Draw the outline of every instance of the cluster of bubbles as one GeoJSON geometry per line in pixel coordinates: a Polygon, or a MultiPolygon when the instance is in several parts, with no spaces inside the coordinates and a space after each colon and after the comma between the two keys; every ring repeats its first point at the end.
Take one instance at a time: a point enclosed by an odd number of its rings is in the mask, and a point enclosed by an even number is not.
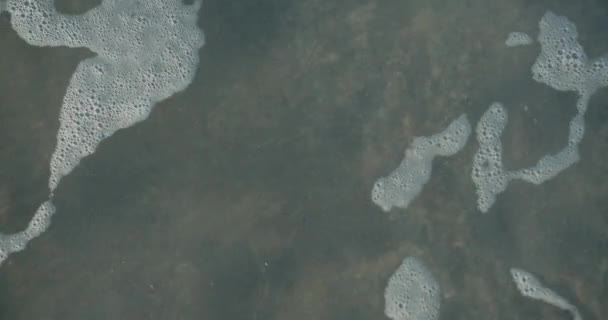
{"type": "Polygon", "coordinates": [[[190,6],[183,5],[178,1],[129,1],[105,0],[97,7],[81,15],[65,15],[57,13],[53,1],[9,0],[7,4],[13,29],[29,44],[37,46],[53,46],[86,47],[98,55],[80,63],[69,83],[61,111],[57,147],[51,162],[51,177],[48,185],[53,192],[63,176],[69,174],[82,158],[94,152],[98,144],[117,130],[128,127],[146,118],[155,104],[182,90],[192,81],[198,60],[198,51],[204,43],[203,35],[196,25],[200,0],[190,6]]]}
{"type": "Polygon", "coordinates": [[[508,36],[505,42],[505,45],[509,47],[524,46],[532,44],[534,42],[532,38],[525,33],[521,32],[511,32],[508,36]]]}
{"type": "MultiPolygon", "coordinates": [[[[409,256],[405,258],[389,279],[385,291],[385,315],[392,320],[438,320],[441,298],[440,286],[428,269],[418,258],[409,256]]],[[[583,320],[577,307],[561,296],[542,284],[538,278],[523,269],[511,268],[510,273],[517,289],[522,296],[532,299],[541,301],[566,311],[572,315],[573,320],[583,320]]]]}
{"type": "MultiPolygon", "coordinates": [[[[190,6],[177,1],[146,0],[106,0],[99,6],[81,15],[64,15],[57,12],[53,0],[0,0],[0,11],[9,11],[13,29],[28,43],[37,46],[87,47],[98,55],[81,62],[70,81],[62,106],[56,148],[51,161],[51,175],[49,179],[50,198],[39,207],[25,230],[12,234],[0,234],[0,263],[12,253],[23,250],[29,241],[43,233],[48,227],[55,209],[52,203],[53,194],[61,179],[72,171],[84,157],[93,153],[100,142],[120,129],[129,127],[147,118],[155,104],[186,88],[192,81],[198,62],[198,51],[204,44],[203,32],[195,25],[201,2],[197,0],[190,6]]],[[[497,195],[505,190],[510,180],[519,179],[540,185],[579,160],[578,147],[584,133],[584,115],[591,95],[598,89],[608,85],[608,56],[590,61],[577,41],[576,27],[564,17],[547,12],[541,20],[539,38],[541,52],[532,68],[533,79],[562,91],[576,91],[579,95],[577,106],[578,113],[571,121],[567,146],[557,153],[543,157],[534,167],[511,171],[505,170],[502,163],[502,147],[500,138],[508,120],[506,109],[499,103],[492,104],[479,121],[476,132],[480,148],[474,157],[472,177],[477,188],[479,209],[484,212],[492,206],[497,195]]],[[[437,156],[450,156],[463,149],[472,130],[465,114],[451,123],[444,131],[430,137],[417,137],[406,151],[404,161],[390,174],[377,180],[372,191],[372,200],[386,212],[395,207],[406,208],[430,179],[433,158],[437,156]]],[[[407,257],[391,277],[385,290],[385,315],[394,320],[435,320],[439,318],[440,286],[423,263],[414,257],[407,257]]],[[[575,320],[581,319],[578,309],[566,300],[541,284],[531,273],[512,267],[511,274],[519,291],[523,296],[543,301],[570,312],[575,320]]],[[[524,33],[513,32],[506,41],[507,46],[531,45],[532,39],[524,33]]]]}
{"type": "Polygon", "coordinates": [[[547,12],[540,21],[540,32],[538,38],[541,47],[541,51],[532,68],[533,79],[561,91],[576,91],[579,95],[576,106],[578,112],[569,123],[568,141],[565,147],[554,154],[545,155],[533,167],[510,171],[504,169],[502,161],[502,149],[500,137],[507,122],[506,109],[499,103],[493,103],[480,120],[477,127],[477,139],[480,147],[474,158],[472,176],[477,190],[479,211],[487,212],[495,201],[497,195],[505,190],[510,180],[518,179],[535,184],[541,184],[551,179],[578,161],[580,157],[578,149],[585,132],[584,116],[591,96],[597,89],[608,85],[608,57],[605,56],[592,61],[588,59],[582,47],[576,40],[578,36],[575,25],[563,17],[547,12]]]}
{"type": "Polygon", "coordinates": [[[476,128],[476,132],[479,148],[473,159],[472,180],[477,187],[478,199],[478,207],[482,212],[486,212],[494,202],[496,195],[506,189],[510,175],[504,171],[502,164],[502,146],[500,142],[500,136],[506,125],[507,121],[507,113],[503,106],[499,103],[494,103],[490,107],[482,116],[476,128]]]}
{"type": "Polygon", "coordinates": [[[548,85],[556,90],[565,91],[575,91],[582,95],[590,95],[598,89],[608,85],[608,56],[603,56],[596,59],[590,60],[577,40],[578,35],[576,26],[565,17],[556,15],[548,11],[539,22],[540,31],[538,40],[541,45],[541,52],[532,68],[533,78],[537,81],[548,85]]]}
{"type": "Polygon", "coordinates": [[[522,296],[532,299],[542,301],[549,304],[566,311],[570,312],[574,320],[581,320],[582,318],[577,307],[573,305],[564,298],[545,286],[532,274],[524,270],[516,268],[511,268],[510,271],[512,278],[515,283],[518,290],[522,296]]]}
{"type": "MultiPolygon", "coordinates": [[[[573,91],[579,94],[576,106],[578,112],[569,124],[568,144],[557,153],[545,155],[533,167],[510,171],[503,167],[501,137],[508,121],[507,111],[501,103],[494,102],[481,117],[476,127],[476,134],[479,147],[473,159],[472,179],[476,187],[478,198],[477,204],[480,211],[487,212],[496,200],[497,195],[506,190],[510,180],[518,179],[535,184],[540,184],[554,177],[579,160],[578,148],[585,131],[584,118],[591,96],[599,89],[608,85],[608,55],[592,60],[588,59],[582,47],[577,41],[576,27],[564,17],[558,16],[549,11],[541,19],[538,40],[541,46],[541,51],[532,68],[533,79],[560,91],[573,91]]],[[[429,138],[416,138],[411,148],[406,151],[406,157],[398,168],[387,177],[380,178],[375,184],[372,191],[372,201],[386,211],[394,207],[405,208],[429,179],[432,159],[437,155],[451,155],[461,149],[466,142],[470,129],[465,117],[455,120],[444,132],[429,138]],[[453,137],[451,142],[432,147],[435,140],[441,140],[446,136],[453,137]]],[[[439,314],[439,286],[421,262],[409,256],[391,277],[385,291],[385,315],[394,320],[411,319],[437,319],[439,314]]],[[[544,285],[533,275],[521,269],[511,268],[510,273],[519,292],[525,297],[545,302],[570,313],[574,320],[582,320],[578,308],[544,285]]],[[[504,43],[510,47],[532,44],[532,38],[522,32],[512,32],[504,43]]]]}
{"type": "Polygon", "coordinates": [[[421,192],[423,185],[429,181],[431,175],[433,158],[437,156],[450,156],[461,150],[465,145],[471,132],[471,127],[467,119],[466,115],[462,115],[456,119],[443,131],[430,137],[416,137],[411,146],[405,152],[405,157],[397,168],[387,176],[379,178],[375,183],[372,189],[371,196],[372,201],[379,206],[385,211],[388,211],[394,207],[404,208],[408,207],[412,200],[421,192]]]}
{"type": "Polygon", "coordinates": [[[385,290],[385,315],[392,320],[437,320],[439,317],[440,301],[440,286],[427,268],[421,261],[414,257],[407,257],[390,278],[387,286],[385,290]]]}
{"type": "Polygon", "coordinates": [[[534,167],[510,171],[504,168],[502,160],[502,150],[501,137],[508,120],[507,112],[503,105],[497,102],[492,104],[482,116],[476,128],[476,132],[479,148],[473,159],[472,179],[475,185],[478,198],[477,202],[478,208],[481,212],[487,212],[495,202],[497,195],[505,191],[510,180],[519,179],[535,184],[540,184],[552,178],[579,160],[579,157],[576,146],[582,139],[581,130],[577,129],[583,126],[582,118],[578,117],[571,124],[571,133],[568,146],[557,153],[552,155],[547,155],[540,159],[534,167]],[[572,131],[573,124],[578,128],[572,131]]]}
{"type": "Polygon", "coordinates": [[[0,234],[0,263],[6,259],[11,253],[17,252],[25,249],[25,247],[30,240],[39,236],[47,229],[50,224],[52,215],[55,213],[55,208],[51,201],[46,201],[39,207],[31,220],[25,230],[12,234],[0,234]]]}
{"type": "MultiPolygon", "coordinates": [[[[566,18],[556,15],[549,11],[544,15],[539,24],[540,28],[538,39],[542,50],[532,67],[533,79],[561,91],[576,91],[579,95],[576,106],[578,112],[570,122],[568,140],[566,146],[554,154],[545,155],[533,167],[514,170],[508,170],[503,167],[501,137],[508,120],[507,112],[503,105],[497,102],[493,103],[483,115],[477,125],[476,132],[479,148],[473,159],[472,179],[476,187],[478,209],[482,212],[486,212],[491,208],[499,194],[505,191],[510,181],[516,179],[539,185],[553,178],[579,160],[579,145],[583,138],[585,130],[584,116],[591,97],[598,89],[608,85],[608,55],[589,61],[582,47],[577,41],[578,36],[575,25],[566,18]]],[[[390,211],[393,207],[406,208],[420,192],[423,186],[430,178],[433,158],[437,155],[447,156],[455,153],[462,149],[467,140],[470,130],[466,117],[462,116],[456,120],[443,132],[429,138],[421,137],[415,138],[412,146],[406,150],[405,158],[396,170],[386,177],[382,177],[375,182],[371,195],[372,201],[385,211],[390,211]]],[[[507,46],[525,45],[532,43],[532,38],[522,32],[512,32],[506,40],[507,46]]]]}
{"type": "MultiPolygon", "coordinates": [[[[12,27],[25,41],[34,46],[52,46],[85,47],[96,53],[96,57],[88,58],[80,63],[71,79],[65,95],[59,117],[60,123],[56,147],[51,159],[49,184],[50,198],[38,211],[32,221],[36,220],[39,212],[53,212],[51,200],[60,180],[74,169],[84,157],[93,153],[102,140],[110,136],[118,130],[129,127],[147,118],[155,104],[186,88],[192,82],[198,63],[198,51],[204,44],[204,34],[197,26],[197,16],[202,1],[196,0],[190,6],[177,0],[168,1],[160,0],[104,0],[100,5],[81,15],[65,15],[57,12],[53,0],[9,0],[0,8],[10,12],[12,27]]],[[[48,219],[47,223],[39,223],[41,231],[30,233],[26,230],[20,233],[0,236],[0,264],[9,253],[23,249],[32,236],[36,236],[49,226],[48,219]]]]}

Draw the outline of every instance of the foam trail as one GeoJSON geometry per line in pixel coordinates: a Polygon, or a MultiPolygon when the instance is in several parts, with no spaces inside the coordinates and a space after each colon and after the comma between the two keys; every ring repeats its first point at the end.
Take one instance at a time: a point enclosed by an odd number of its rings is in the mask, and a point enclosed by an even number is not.
{"type": "MultiPolygon", "coordinates": [[[[70,173],[83,158],[93,153],[99,144],[118,130],[129,127],[147,118],[157,103],[186,88],[192,81],[198,65],[198,51],[204,44],[204,34],[197,26],[197,18],[201,0],[195,0],[191,6],[178,1],[148,0],[105,0],[98,6],[81,15],[63,15],[55,9],[53,0],[7,0],[6,9],[11,15],[12,27],[25,41],[34,46],[50,46],[85,47],[96,53],[95,57],[86,59],[79,64],[69,83],[60,112],[56,147],[51,158],[49,183],[50,198],[45,206],[51,207],[54,192],[62,178],[70,173]]],[[[39,232],[10,235],[0,236],[0,248],[24,248],[27,242],[44,231],[51,221],[47,222],[39,232]]],[[[6,250],[7,254],[16,250],[6,250]]],[[[0,263],[7,257],[2,256],[0,263]]]]}
{"type": "Polygon", "coordinates": [[[466,143],[471,132],[471,127],[467,119],[466,115],[462,115],[456,119],[443,131],[430,137],[416,137],[411,145],[405,152],[405,157],[397,168],[387,176],[379,178],[374,185],[371,194],[371,198],[374,203],[379,206],[385,211],[389,211],[394,207],[407,208],[412,201],[416,198],[430,178],[432,169],[432,161],[437,156],[450,156],[456,153],[462,149],[466,143]]]}
{"type": "Polygon", "coordinates": [[[505,190],[511,180],[518,179],[538,185],[548,181],[580,160],[579,145],[584,135],[585,129],[584,117],[591,97],[597,90],[608,85],[608,55],[590,61],[577,39],[578,35],[575,25],[565,18],[548,11],[540,21],[538,40],[541,46],[541,51],[532,67],[533,79],[560,91],[576,91],[579,96],[576,105],[577,113],[569,124],[568,142],[563,148],[554,154],[545,155],[532,167],[510,171],[505,169],[502,162],[502,147],[500,138],[507,122],[506,111],[500,103],[494,103],[482,117],[477,127],[477,137],[480,147],[475,156],[471,176],[476,186],[478,197],[478,209],[483,212],[487,212],[495,202],[497,196],[505,190]],[[499,109],[503,115],[497,117],[494,112],[499,109]],[[483,135],[492,136],[491,140],[485,139],[483,135]]]}
{"type": "Polygon", "coordinates": [[[24,250],[29,241],[41,235],[50,225],[52,215],[55,213],[55,208],[50,200],[43,203],[37,210],[34,216],[29,223],[25,230],[12,234],[0,234],[0,263],[3,261],[12,253],[24,250]]]}
{"type": "Polygon", "coordinates": [[[550,289],[546,287],[532,274],[524,270],[516,268],[511,268],[510,271],[512,278],[516,285],[518,290],[522,296],[537,300],[539,300],[571,313],[574,320],[583,320],[577,307],[573,305],[565,299],[550,289]]]}

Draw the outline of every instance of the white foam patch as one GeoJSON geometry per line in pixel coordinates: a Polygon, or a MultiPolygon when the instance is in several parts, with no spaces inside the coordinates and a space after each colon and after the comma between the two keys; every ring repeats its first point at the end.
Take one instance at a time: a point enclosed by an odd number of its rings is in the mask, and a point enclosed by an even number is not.
{"type": "Polygon", "coordinates": [[[563,16],[558,16],[549,11],[544,15],[539,24],[540,30],[538,40],[541,45],[541,52],[532,68],[533,78],[537,81],[548,85],[557,90],[564,91],[577,91],[581,96],[590,95],[598,89],[608,84],[608,57],[604,56],[593,60],[589,59],[581,46],[577,41],[578,33],[575,25],[563,16]]]}
{"type": "Polygon", "coordinates": [[[505,42],[505,45],[509,47],[524,46],[532,44],[534,42],[532,38],[528,35],[526,33],[520,32],[511,32],[508,36],[505,42]]]}
{"type": "Polygon", "coordinates": [[[443,131],[430,137],[416,137],[411,145],[405,152],[405,157],[397,168],[387,176],[379,178],[374,185],[371,194],[372,201],[379,206],[385,211],[389,211],[394,207],[407,208],[413,199],[418,196],[424,186],[429,180],[431,175],[433,158],[437,156],[449,156],[453,155],[462,149],[465,145],[471,132],[471,127],[465,114],[456,119],[443,131]]]}
{"type": "Polygon", "coordinates": [[[544,15],[539,24],[540,28],[538,39],[541,46],[541,51],[532,68],[533,79],[560,91],[576,91],[579,95],[576,107],[578,112],[570,122],[567,145],[556,153],[543,156],[534,167],[510,171],[504,169],[502,161],[502,148],[500,137],[507,122],[506,110],[498,103],[493,104],[482,117],[477,127],[477,137],[480,147],[474,158],[472,177],[477,189],[479,210],[486,213],[494,203],[497,196],[506,189],[510,180],[519,179],[535,184],[541,184],[553,178],[563,171],[577,162],[580,158],[578,149],[584,135],[585,128],[584,117],[591,96],[599,89],[608,85],[608,55],[591,61],[587,57],[582,47],[576,40],[578,35],[575,26],[564,17],[558,16],[549,11],[544,15]],[[491,135],[491,139],[482,136],[491,135]]]}
{"type": "Polygon", "coordinates": [[[407,257],[391,277],[385,290],[385,315],[392,320],[435,320],[439,318],[440,300],[440,286],[423,263],[414,257],[407,257]]]}
{"type": "Polygon", "coordinates": [[[23,250],[24,250],[28,242],[32,239],[42,234],[50,225],[52,215],[55,213],[55,207],[50,200],[45,202],[39,207],[25,230],[23,231],[12,234],[0,234],[0,264],[7,258],[9,254],[23,250]]]}
{"type": "Polygon", "coordinates": [[[51,161],[51,176],[49,180],[49,189],[54,191],[62,177],[70,173],[82,158],[94,152],[100,142],[120,129],[128,127],[147,118],[155,104],[182,90],[192,81],[198,62],[198,51],[204,44],[203,34],[196,26],[200,0],[190,6],[181,4],[181,1],[164,1],[158,0],[132,1],[106,0],[99,6],[82,15],[64,15],[57,12],[52,1],[8,0],[8,10],[11,14],[11,23],[16,32],[30,44],[40,46],[87,47],[98,55],[80,62],[70,82],[62,105],[57,145],[51,161]]]}
{"type": "Polygon", "coordinates": [[[516,268],[511,268],[510,272],[520,294],[528,298],[539,300],[571,313],[574,320],[583,320],[577,307],[573,305],[565,299],[550,289],[546,287],[532,274],[524,270],[516,268]]]}
{"type": "Polygon", "coordinates": [[[120,129],[129,127],[147,118],[155,104],[186,88],[192,81],[198,65],[198,51],[204,44],[203,32],[197,27],[197,16],[202,1],[197,0],[191,5],[184,5],[181,0],[105,0],[100,5],[81,15],[63,15],[56,11],[53,0],[8,0],[5,7],[11,15],[11,23],[14,30],[31,45],[44,46],[86,47],[98,55],[80,62],[70,81],[59,116],[60,123],[56,147],[51,159],[49,185],[51,198],[61,179],[72,171],[84,157],[93,153],[101,141],[110,136],[120,129]]]}
{"type": "Polygon", "coordinates": [[[473,159],[472,180],[476,186],[476,190],[478,197],[478,207],[480,211],[485,212],[492,206],[496,199],[496,195],[506,190],[509,180],[509,174],[505,172],[502,162],[502,145],[500,141],[501,134],[506,126],[508,120],[507,113],[501,103],[494,103],[489,108],[482,116],[477,125],[476,130],[476,134],[479,148],[473,159]]]}

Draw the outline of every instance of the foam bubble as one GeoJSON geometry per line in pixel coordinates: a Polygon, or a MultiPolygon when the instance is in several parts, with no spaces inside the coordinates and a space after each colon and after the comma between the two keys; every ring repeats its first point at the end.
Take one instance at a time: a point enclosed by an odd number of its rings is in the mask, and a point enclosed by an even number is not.
{"type": "MultiPolygon", "coordinates": [[[[98,6],[81,15],[65,15],[56,11],[53,0],[0,0],[11,15],[11,23],[14,30],[29,44],[37,46],[87,47],[97,55],[81,62],[70,80],[62,105],[59,118],[60,124],[57,136],[57,144],[51,159],[49,185],[51,199],[61,179],[72,171],[84,157],[93,153],[101,142],[118,130],[129,127],[147,118],[155,104],[186,88],[192,82],[198,63],[198,51],[204,44],[204,34],[197,26],[197,16],[202,1],[196,0],[190,6],[178,1],[146,0],[105,0],[98,6]]],[[[33,235],[39,235],[49,223],[44,220],[37,220],[36,215],[32,221],[35,225],[25,231],[33,235]]]]}
{"type": "Polygon", "coordinates": [[[524,270],[516,268],[511,268],[510,272],[520,294],[528,298],[539,300],[571,313],[574,320],[583,320],[576,306],[573,305],[565,299],[550,289],[546,287],[532,274],[524,270]]]}
{"type": "Polygon", "coordinates": [[[50,225],[51,217],[55,212],[55,208],[50,200],[43,203],[37,210],[34,216],[25,230],[12,234],[0,234],[0,264],[12,253],[24,250],[28,242],[34,238],[42,234],[50,225]]]}
{"type": "Polygon", "coordinates": [[[533,43],[533,39],[528,35],[526,33],[520,32],[511,32],[508,36],[505,42],[505,45],[509,47],[524,46],[529,45],[533,43]]]}
{"type": "Polygon", "coordinates": [[[608,85],[608,56],[604,56],[594,59],[589,59],[584,51],[583,47],[577,41],[578,33],[575,25],[565,17],[556,15],[549,10],[543,17],[539,24],[540,30],[538,40],[541,45],[541,51],[532,68],[533,78],[537,81],[548,85],[557,90],[578,92],[581,98],[577,104],[577,110],[584,113],[588,104],[589,97],[598,89],[608,85]]]}
{"type": "Polygon", "coordinates": [[[479,148],[473,159],[472,180],[476,186],[476,190],[478,197],[478,207],[480,211],[485,212],[492,206],[495,201],[497,194],[503,192],[506,188],[508,184],[509,176],[504,170],[502,162],[502,146],[500,142],[500,138],[508,120],[507,113],[502,104],[494,102],[482,116],[477,125],[476,130],[476,134],[479,148]]]}
{"type": "Polygon", "coordinates": [[[579,91],[587,87],[584,80],[585,76],[583,70],[588,63],[588,59],[582,47],[577,41],[578,34],[575,25],[566,18],[554,14],[548,11],[542,18],[539,24],[540,31],[538,36],[538,40],[541,46],[541,51],[532,68],[533,77],[536,81],[547,84],[555,89],[562,91],[579,91]]]}
{"type": "MultiPolygon", "coordinates": [[[[574,24],[564,17],[558,16],[548,10],[539,23],[540,30],[538,40],[541,46],[541,51],[532,67],[533,79],[561,91],[576,91],[579,95],[576,106],[578,112],[570,122],[567,145],[554,154],[545,155],[533,167],[510,171],[503,168],[502,159],[502,148],[500,137],[506,123],[506,110],[500,105],[501,112],[505,114],[504,121],[499,129],[496,122],[501,120],[492,114],[490,110],[485,113],[477,127],[477,137],[480,147],[474,159],[472,178],[476,186],[478,197],[478,207],[480,211],[487,212],[495,201],[497,195],[505,190],[510,180],[518,179],[535,184],[541,184],[553,178],[578,161],[580,157],[578,148],[585,131],[584,116],[591,97],[598,89],[608,85],[608,55],[591,61],[577,41],[578,34],[574,24]],[[487,131],[491,131],[492,140],[486,138],[487,131]]],[[[497,109],[495,103],[489,109],[497,109]]]]}
{"type": "Polygon", "coordinates": [[[87,47],[98,55],[80,63],[70,81],[61,110],[57,145],[51,161],[51,176],[49,180],[49,189],[54,191],[62,177],[70,173],[82,158],[94,152],[101,141],[120,129],[128,127],[147,118],[155,104],[184,89],[192,81],[198,62],[198,51],[204,44],[203,33],[196,26],[200,1],[195,1],[193,5],[184,5],[179,1],[124,1],[108,0],[82,15],[64,15],[57,12],[52,1],[32,1],[8,0],[8,11],[12,14],[11,23],[16,32],[30,44],[40,46],[87,47]]]}
{"type": "Polygon", "coordinates": [[[385,290],[385,315],[392,320],[434,320],[438,319],[440,306],[440,287],[436,280],[423,263],[414,257],[407,257],[391,277],[385,290]]]}
{"type": "Polygon", "coordinates": [[[405,157],[397,168],[387,176],[379,178],[375,183],[372,189],[371,196],[372,201],[379,206],[385,211],[388,211],[394,207],[407,208],[413,199],[421,192],[423,185],[427,183],[430,178],[432,169],[432,161],[435,156],[449,156],[454,154],[463,148],[467,141],[471,131],[470,125],[465,114],[456,119],[443,131],[430,137],[416,137],[410,147],[405,152],[405,157]]]}

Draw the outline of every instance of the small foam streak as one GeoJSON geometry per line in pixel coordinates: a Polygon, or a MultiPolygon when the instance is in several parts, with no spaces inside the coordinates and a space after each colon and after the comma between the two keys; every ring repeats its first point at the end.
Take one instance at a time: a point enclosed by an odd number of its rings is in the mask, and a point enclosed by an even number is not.
{"type": "Polygon", "coordinates": [[[572,304],[567,300],[542,284],[538,278],[532,274],[522,269],[516,268],[511,268],[510,271],[512,278],[515,283],[518,290],[522,296],[532,299],[541,301],[566,311],[570,312],[574,320],[583,320],[577,307],[572,304]]]}

